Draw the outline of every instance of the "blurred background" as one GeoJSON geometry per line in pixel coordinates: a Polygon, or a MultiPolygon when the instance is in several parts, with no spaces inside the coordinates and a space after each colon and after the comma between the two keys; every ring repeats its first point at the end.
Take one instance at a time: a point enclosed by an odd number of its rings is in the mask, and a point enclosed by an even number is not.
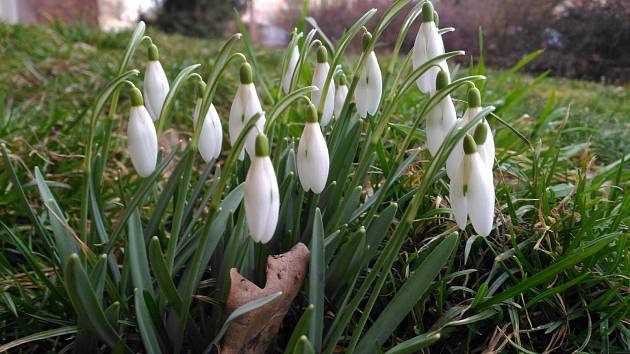
{"type": "MultiPolygon", "coordinates": [[[[549,71],[551,75],[618,84],[630,82],[630,0],[434,0],[440,16],[440,27],[455,27],[458,31],[448,34],[445,42],[448,49],[463,49],[475,58],[483,51],[486,64],[497,68],[510,67],[524,56],[539,49],[544,49],[544,53],[526,68],[532,72],[549,71]],[[479,43],[483,32],[483,49],[479,43]]],[[[175,32],[190,36],[207,37],[220,37],[235,31],[234,9],[240,12],[250,31],[253,40],[260,45],[273,46],[285,45],[302,7],[302,0],[0,0],[0,18],[11,23],[26,23],[59,21],[69,23],[81,23],[111,31],[129,28],[140,18],[166,32],[175,32]]],[[[332,39],[338,38],[349,25],[370,8],[385,9],[394,0],[311,0],[309,13],[332,39]]],[[[379,51],[385,52],[391,48],[398,35],[397,31],[387,31],[381,41],[379,51]]],[[[413,44],[415,32],[411,30],[403,49],[409,49],[413,44]]],[[[403,21],[404,14],[397,19],[403,21]]]]}

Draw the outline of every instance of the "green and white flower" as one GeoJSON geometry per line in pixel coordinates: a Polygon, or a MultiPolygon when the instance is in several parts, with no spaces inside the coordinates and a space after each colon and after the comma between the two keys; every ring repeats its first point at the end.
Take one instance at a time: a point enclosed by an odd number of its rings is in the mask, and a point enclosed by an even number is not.
{"type": "MultiPolygon", "coordinates": [[[[240,68],[240,82],[231,107],[229,118],[229,133],[230,143],[234,145],[247,121],[258,113],[261,113],[256,123],[258,131],[262,131],[266,120],[253,82],[253,75],[251,67],[248,63],[243,63],[240,68]]],[[[248,134],[246,139],[245,148],[251,158],[255,154],[256,131],[253,128],[248,134]]],[[[244,156],[244,151],[240,151],[239,160],[243,160],[244,156]]]]}
{"type": "Polygon", "coordinates": [[[128,147],[128,152],[134,167],[138,174],[143,177],[149,176],[155,170],[158,151],[158,142],[155,127],[147,110],[143,104],[143,98],[139,89],[133,87],[131,96],[132,100],[132,105],[127,129],[128,147]]]}
{"type": "Polygon", "coordinates": [[[322,192],[326,184],[329,171],[329,156],[328,149],[317,118],[317,112],[316,108],[313,104],[309,104],[305,110],[306,123],[301,137],[299,142],[297,158],[297,167],[299,179],[305,191],[311,190],[318,194],[322,192]]]}
{"type": "Polygon", "coordinates": [[[166,97],[169,91],[169,83],[167,77],[159,60],[159,52],[157,46],[151,44],[148,50],[148,59],[143,86],[144,95],[146,100],[146,108],[154,122],[158,120],[166,97]]]}
{"type": "MultiPolygon", "coordinates": [[[[360,73],[359,80],[356,89],[355,95],[358,113],[362,118],[366,117],[368,113],[372,116],[377,112],[380,102],[382,94],[382,77],[380,68],[374,51],[370,51],[367,55],[367,59],[360,73]]],[[[363,48],[365,52],[372,37],[370,33],[366,32],[363,37],[363,48]]]]}
{"type": "MultiPolygon", "coordinates": [[[[312,81],[312,85],[317,87],[318,91],[313,91],[311,95],[311,102],[317,107],[319,107],[320,103],[325,87],[324,87],[328,73],[330,69],[330,66],[328,62],[328,54],[326,49],[324,46],[320,46],[317,51],[317,63],[315,66],[312,81]]],[[[326,127],[329,123],[333,115],[335,96],[335,88],[331,79],[331,82],[328,86],[320,122],[321,127],[326,127]]]]}
{"type": "MultiPolygon", "coordinates": [[[[422,12],[422,22],[415,40],[412,57],[413,67],[414,70],[418,68],[435,57],[445,53],[444,46],[441,36],[438,32],[437,26],[435,22],[435,13],[432,5],[429,1],[423,5],[422,12]]],[[[435,81],[440,68],[450,77],[446,60],[438,62],[439,68],[434,66],[430,68],[416,81],[420,91],[426,94],[432,94],[435,90],[435,81]]]]}
{"type": "Polygon", "coordinates": [[[256,242],[266,243],[270,241],[275,231],[278,219],[280,203],[278,185],[274,169],[269,154],[269,146],[268,141],[264,134],[260,133],[256,138],[255,145],[255,154],[246,177],[245,184],[244,204],[247,222],[252,239],[256,242]]]}

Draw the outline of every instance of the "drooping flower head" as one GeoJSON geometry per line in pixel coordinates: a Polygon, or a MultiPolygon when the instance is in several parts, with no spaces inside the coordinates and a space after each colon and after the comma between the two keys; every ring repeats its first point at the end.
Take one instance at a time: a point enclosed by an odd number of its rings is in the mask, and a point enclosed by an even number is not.
{"type": "Polygon", "coordinates": [[[311,190],[318,194],[322,192],[326,184],[329,170],[329,158],[328,149],[318,121],[318,116],[316,107],[310,102],[305,111],[306,124],[299,142],[297,160],[297,167],[299,179],[305,191],[311,190]]]}
{"type": "MultiPolygon", "coordinates": [[[[382,80],[381,71],[374,51],[372,50],[367,55],[366,61],[361,71],[355,93],[358,115],[364,119],[368,113],[373,116],[377,111],[380,103],[382,92],[382,80]]],[[[370,33],[366,31],[363,37],[363,47],[364,53],[368,48],[372,37],[370,33]]]]}
{"type": "Polygon", "coordinates": [[[469,217],[475,230],[479,235],[486,236],[491,232],[494,214],[494,205],[495,197],[494,186],[491,179],[488,178],[487,169],[480,155],[476,144],[473,137],[467,134],[463,141],[463,147],[464,155],[456,172],[451,177],[450,188],[450,200],[453,213],[456,221],[460,229],[465,229],[469,217]]]}
{"type": "MultiPolygon", "coordinates": [[[[428,112],[426,126],[427,146],[432,156],[435,156],[438,150],[442,144],[446,136],[456,123],[457,119],[456,111],[450,95],[447,95],[433,106],[428,112]]],[[[438,91],[449,85],[449,78],[447,73],[441,70],[440,70],[436,78],[436,88],[438,91]]]]}
{"type": "Polygon", "coordinates": [[[144,105],[142,94],[139,89],[133,87],[131,95],[132,106],[130,112],[130,116],[127,129],[128,147],[128,152],[135,169],[140,176],[146,177],[152,174],[155,169],[157,160],[158,148],[157,136],[155,127],[147,110],[144,105]]]}
{"type": "Polygon", "coordinates": [[[165,73],[159,60],[159,52],[157,46],[150,44],[148,51],[148,59],[143,86],[144,94],[146,101],[146,108],[150,115],[153,121],[158,120],[166,97],[169,91],[169,83],[165,73]]]}
{"type": "Polygon", "coordinates": [[[255,143],[255,154],[246,177],[244,198],[246,218],[252,239],[256,242],[266,243],[270,241],[275,231],[278,219],[279,209],[279,194],[277,181],[274,169],[271,161],[269,157],[269,146],[268,141],[264,134],[261,133],[257,135],[255,143]]]}
{"type": "MultiPolygon", "coordinates": [[[[426,1],[422,8],[422,23],[415,40],[412,57],[413,69],[415,70],[437,56],[444,54],[444,45],[440,34],[437,29],[435,12],[431,3],[426,1]]],[[[417,84],[420,91],[426,94],[432,94],[435,90],[436,77],[440,69],[446,72],[450,79],[450,75],[448,71],[448,67],[445,60],[441,60],[438,64],[440,68],[433,66],[417,79],[417,84]]]]}
{"type": "MultiPolygon", "coordinates": [[[[223,136],[221,122],[217,111],[212,102],[203,122],[199,138],[199,144],[198,149],[204,161],[208,162],[219,157],[221,150],[223,136]]],[[[199,96],[196,101],[195,109],[193,115],[193,125],[195,129],[197,125],[202,103],[202,97],[207,85],[201,81],[199,83],[199,96]]]]}
{"type": "MultiPolygon", "coordinates": [[[[320,107],[320,102],[325,88],[324,87],[330,67],[328,63],[328,54],[326,49],[324,46],[320,46],[317,51],[317,63],[314,70],[312,81],[312,85],[318,87],[318,90],[311,93],[311,101],[316,107],[320,107]]],[[[335,95],[335,88],[331,79],[331,83],[328,86],[322,113],[320,124],[322,127],[326,127],[329,123],[333,115],[335,95]]]]}
{"type": "MultiPolygon", "coordinates": [[[[240,84],[238,88],[231,107],[229,118],[229,133],[230,143],[234,145],[246,123],[256,114],[261,113],[256,123],[258,131],[263,131],[266,120],[253,82],[253,75],[251,67],[248,63],[243,63],[240,68],[240,84]]],[[[255,153],[256,132],[253,128],[248,134],[246,139],[245,148],[251,158],[255,153]]],[[[244,151],[241,151],[239,157],[241,161],[244,157],[244,151]]]]}
{"type": "MultiPolygon", "coordinates": [[[[481,98],[479,90],[475,87],[469,89],[467,97],[468,106],[461,119],[457,119],[456,127],[461,128],[471,121],[475,116],[481,112],[481,98]]],[[[463,141],[460,140],[454,147],[446,162],[446,166],[449,177],[453,171],[457,170],[464,155],[463,146],[463,141]]],[[[494,151],[492,153],[494,156],[494,151]]]]}

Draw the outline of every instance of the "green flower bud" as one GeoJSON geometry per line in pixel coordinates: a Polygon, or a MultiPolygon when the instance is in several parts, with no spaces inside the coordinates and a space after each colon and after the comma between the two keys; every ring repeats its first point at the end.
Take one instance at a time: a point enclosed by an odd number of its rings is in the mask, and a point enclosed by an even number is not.
{"type": "Polygon", "coordinates": [[[155,61],[159,60],[159,52],[157,47],[155,44],[151,44],[148,49],[148,57],[149,61],[155,61]]]}
{"type": "Polygon", "coordinates": [[[259,133],[256,139],[255,146],[255,155],[258,157],[264,157],[269,156],[269,145],[267,137],[262,133],[259,133]]]}
{"type": "Polygon", "coordinates": [[[328,61],[328,54],[326,49],[324,46],[320,46],[317,51],[317,62],[320,63],[327,63],[328,61]]]}
{"type": "Polygon", "coordinates": [[[306,122],[311,123],[317,123],[318,121],[318,114],[317,109],[312,103],[308,103],[307,107],[305,109],[305,116],[306,122]]]}
{"type": "Polygon", "coordinates": [[[443,89],[445,87],[449,84],[449,79],[448,75],[444,70],[440,70],[437,75],[436,78],[436,89],[439,90],[443,89]]]}
{"type": "Polygon", "coordinates": [[[463,146],[465,154],[469,155],[477,152],[477,146],[473,138],[470,134],[466,134],[465,138],[464,136],[463,146]]]}
{"type": "Polygon", "coordinates": [[[480,107],[481,107],[481,101],[480,92],[475,86],[468,91],[467,98],[469,107],[473,108],[480,107]]]}
{"type": "Polygon", "coordinates": [[[131,90],[131,102],[133,107],[142,106],[143,104],[143,97],[141,92],[138,88],[134,87],[131,90]]]}
{"type": "Polygon", "coordinates": [[[253,76],[252,69],[250,64],[246,62],[245,61],[242,65],[241,63],[240,72],[240,82],[243,84],[249,84],[253,83],[253,76]]]}
{"type": "Polygon", "coordinates": [[[422,8],[422,22],[434,22],[434,9],[432,3],[427,1],[428,2],[425,2],[422,8]]]}
{"type": "Polygon", "coordinates": [[[362,38],[362,45],[363,51],[366,51],[368,47],[370,42],[372,39],[372,35],[366,30],[362,38]]]}
{"type": "Polygon", "coordinates": [[[485,143],[487,137],[488,131],[488,126],[482,122],[482,123],[478,124],[478,125],[475,130],[473,135],[475,143],[478,145],[481,145],[485,143]]]}

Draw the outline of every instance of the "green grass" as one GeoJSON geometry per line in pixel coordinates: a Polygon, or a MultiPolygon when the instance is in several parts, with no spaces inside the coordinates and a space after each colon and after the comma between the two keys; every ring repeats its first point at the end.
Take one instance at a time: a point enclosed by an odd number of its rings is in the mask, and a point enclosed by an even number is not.
{"type": "MultiPolygon", "coordinates": [[[[391,268],[381,274],[382,290],[375,292],[372,314],[368,312],[362,333],[380,333],[391,315],[400,321],[382,347],[433,345],[436,350],[448,352],[480,351],[487,348],[503,351],[540,352],[544,350],[599,352],[629,351],[630,333],[628,293],[630,268],[628,241],[630,216],[629,167],[618,160],[630,154],[626,136],[630,133],[630,88],[551,78],[537,82],[533,76],[494,69],[488,71],[483,103],[499,106],[498,115],[511,125],[509,129],[490,117],[490,124],[497,129],[497,232],[485,239],[469,231],[461,233],[455,243],[445,201],[437,205],[436,196],[448,194],[444,176],[430,184],[409,232],[403,235],[402,247],[391,268]],[[386,308],[399,293],[396,303],[406,310],[403,314],[386,308]],[[510,129],[514,128],[531,141],[531,148],[510,129]]],[[[112,35],[82,27],[51,26],[17,27],[0,26],[0,141],[6,144],[29,203],[44,223],[45,208],[37,193],[47,184],[73,227],[78,223],[87,108],[99,89],[114,77],[130,33],[112,35]],[[35,165],[41,170],[47,182],[36,185],[35,165]]],[[[0,174],[0,219],[8,228],[0,228],[0,241],[4,251],[0,259],[0,322],[1,344],[38,333],[43,340],[21,347],[26,352],[59,349],[70,343],[66,337],[76,331],[73,309],[63,295],[52,294],[34,270],[38,264],[45,274],[55,273],[55,261],[47,255],[47,243],[39,235],[8,172],[0,174]],[[64,338],[60,343],[46,339],[49,331],[64,338]]],[[[112,149],[103,180],[107,199],[105,215],[113,220],[119,218],[137,183],[125,153],[125,123],[115,126],[112,149]]],[[[159,46],[169,79],[186,66],[202,62],[201,76],[206,77],[208,64],[222,42],[167,35],[151,30],[147,31],[159,46]]],[[[412,120],[418,113],[424,98],[413,92],[401,103],[375,157],[374,168],[366,186],[378,185],[412,120]]],[[[406,169],[385,200],[398,202],[398,208],[379,208],[379,213],[400,220],[425,176],[429,155],[423,151],[406,169]]],[[[193,87],[185,87],[174,107],[171,142],[189,136],[193,87]]],[[[261,71],[276,88],[282,50],[255,48],[261,71]]],[[[237,70],[228,70],[214,101],[224,122],[236,84],[237,70]]],[[[275,348],[282,350],[310,297],[305,290],[292,310],[275,348]]],[[[362,318],[359,312],[351,314],[345,335],[352,336],[362,318]]],[[[340,296],[328,296],[329,311],[341,315],[340,296]]],[[[130,66],[143,69],[145,53],[142,47],[130,66]]],[[[340,233],[350,241],[359,225],[357,220],[340,233]]],[[[239,234],[243,216],[233,215],[234,232],[239,234]]],[[[128,98],[122,97],[119,112],[128,110],[128,98]]],[[[352,341],[346,337],[339,342],[342,349],[352,341]]],[[[423,131],[418,131],[415,145],[421,144],[423,131]]],[[[357,280],[360,285],[370,274],[365,272],[357,280]]],[[[327,328],[334,319],[326,313],[327,328]]],[[[299,113],[291,112],[291,119],[299,119],[299,113]]],[[[126,319],[136,325],[134,315],[126,319]]],[[[126,114],[117,115],[124,123],[126,114]]],[[[454,96],[464,97],[460,89],[454,96]]],[[[296,137],[300,131],[289,130],[296,137]]],[[[9,171],[3,160],[3,171],[9,171]]]]}

